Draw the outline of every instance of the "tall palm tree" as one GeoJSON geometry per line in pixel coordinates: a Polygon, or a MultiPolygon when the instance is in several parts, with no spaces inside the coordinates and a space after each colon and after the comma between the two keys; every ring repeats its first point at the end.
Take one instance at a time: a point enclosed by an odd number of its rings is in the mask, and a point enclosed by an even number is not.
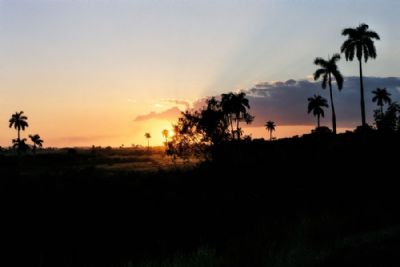
{"type": "Polygon", "coordinates": [[[275,131],[276,126],[274,122],[273,121],[269,121],[267,122],[266,122],[265,126],[270,135],[270,140],[272,140],[272,132],[275,131]]]}
{"type": "Polygon", "coordinates": [[[36,151],[37,147],[41,147],[43,146],[43,142],[44,142],[38,134],[34,134],[36,135],[29,135],[29,137],[31,140],[33,144],[33,146],[32,150],[35,155],[36,151]]]}
{"type": "Polygon", "coordinates": [[[151,134],[149,133],[145,133],[145,135],[144,135],[148,142],[148,151],[149,149],[149,141],[151,137],[151,134]]]}
{"type": "Polygon", "coordinates": [[[355,54],[359,62],[360,91],[361,100],[360,101],[361,106],[362,126],[366,125],[365,105],[364,96],[363,74],[362,71],[362,57],[364,56],[365,64],[369,58],[375,59],[377,56],[376,50],[373,39],[380,40],[379,36],[376,32],[369,30],[369,25],[362,23],[358,27],[354,28],[347,28],[343,29],[342,34],[344,36],[348,36],[348,39],[342,44],[341,48],[341,52],[345,54],[346,61],[353,61],[355,54]]]}
{"type": "Polygon", "coordinates": [[[18,131],[18,135],[17,139],[18,143],[21,139],[20,136],[20,131],[22,130],[24,131],[26,127],[28,127],[27,119],[29,119],[24,115],[22,114],[25,112],[21,111],[20,112],[16,112],[13,114],[12,115],[9,121],[9,128],[15,127],[14,128],[18,131]]]}
{"type": "Polygon", "coordinates": [[[317,128],[321,127],[320,126],[320,116],[324,117],[324,112],[323,107],[329,108],[327,107],[329,107],[326,99],[322,97],[319,95],[315,95],[312,97],[308,98],[308,112],[309,114],[312,110],[314,116],[317,116],[317,128]]]}
{"type": "Polygon", "coordinates": [[[232,93],[232,92],[228,94],[221,94],[221,106],[224,113],[227,119],[228,123],[231,127],[232,137],[234,139],[235,133],[239,141],[241,133],[240,126],[240,121],[244,121],[248,124],[252,122],[254,118],[246,110],[250,109],[249,100],[245,96],[247,95],[243,92],[239,93],[232,93]],[[233,124],[235,121],[236,127],[235,131],[233,124]]]}
{"type": "Polygon", "coordinates": [[[230,126],[231,130],[232,138],[234,138],[233,119],[232,117],[233,115],[233,103],[232,99],[234,98],[234,93],[231,92],[231,93],[221,95],[221,104],[222,110],[224,114],[225,118],[227,122],[230,126]]]}
{"type": "Polygon", "coordinates": [[[383,107],[384,103],[388,103],[389,105],[391,104],[391,100],[390,96],[391,94],[387,92],[386,88],[380,89],[382,88],[378,88],[375,90],[371,92],[375,95],[374,96],[372,99],[373,102],[377,102],[377,105],[380,106],[380,111],[382,115],[383,113],[383,107]]]}
{"type": "Polygon", "coordinates": [[[321,67],[315,71],[314,76],[314,80],[318,80],[322,75],[322,88],[325,89],[328,83],[329,89],[331,106],[332,114],[332,125],[333,133],[336,134],[336,117],[333,100],[332,85],[332,78],[335,78],[339,91],[343,88],[343,77],[338,68],[336,63],[340,58],[340,54],[334,54],[332,58],[328,58],[328,60],[323,59],[318,57],[314,60],[314,64],[321,67]]]}
{"type": "Polygon", "coordinates": [[[169,135],[169,131],[166,129],[165,128],[162,132],[162,135],[165,139],[165,144],[167,144],[169,135]]]}

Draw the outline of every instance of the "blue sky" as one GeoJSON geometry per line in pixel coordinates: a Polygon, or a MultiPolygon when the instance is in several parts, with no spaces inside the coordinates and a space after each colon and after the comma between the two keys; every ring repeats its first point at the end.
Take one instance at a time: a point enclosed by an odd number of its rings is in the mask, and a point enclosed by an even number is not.
{"type": "MultiPolygon", "coordinates": [[[[398,15],[400,1],[344,0],[291,0],[273,1],[251,0],[143,0],[139,1],[115,0],[54,0],[0,1],[0,144],[7,144],[14,133],[6,127],[10,113],[23,109],[31,118],[32,131],[43,132],[55,146],[72,133],[49,125],[57,118],[75,135],[73,140],[89,140],[106,136],[110,139],[97,142],[115,144],[123,142],[144,142],[141,132],[147,126],[131,125],[134,117],[151,111],[160,112],[172,107],[165,104],[165,99],[181,99],[194,101],[199,98],[239,89],[246,89],[265,81],[285,81],[289,79],[305,79],[316,69],[311,62],[318,56],[326,57],[338,51],[344,39],[340,34],[343,28],[356,26],[363,21],[380,34],[382,40],[376,43],[378,54],[377,60],[369,62],[365,68],[365,75],[381,77],[398,76],[400,57],[400,19],[398,15]],[[104,126],[98,125],[97,121],[105,121],[104,126]]],[[[338,65],[345,76],[358,76],[356,62],[346,63],[343,59],[338,65]]],[[[161,128],[167,124],[158,122],[161,128]]]]}

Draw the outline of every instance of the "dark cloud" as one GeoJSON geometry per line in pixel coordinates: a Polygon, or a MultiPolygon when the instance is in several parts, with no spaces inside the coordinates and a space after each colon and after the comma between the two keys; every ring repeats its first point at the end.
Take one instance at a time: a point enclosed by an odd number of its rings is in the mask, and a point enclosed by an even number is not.
{"type": "MultiPolygon", "coordinates": [[[[315,118],[311,115],[307,114],[307,98],[318,93],[329,100],[329,89],[322,90],[320,82],[313,82],[306,80],[289,80],[285,82],[264,82],[256,85],[252,88],[245,91],[248,95],[251,107],[251,113],[256,116],[253,126],[263,126],[267,120],[272,120],[281,125],[304,125],[315,124],[315,118]]],[[[360,124],[360,100],[359,77],[346,77],[342,91],[340,93],[334,83],[333,87],[335,108],[337,115],[338,127],[344,127],[354,126],[360,124]]],[[[386,87],[391,94],[391,98],[395,101],[400,101],[400,78],[394,77],[383,78],[379,77],[364,77],[365,92],[366,110],[368,117],[368,121],[372,123],[372,117],[373,109],[376,109],[376,103],[372,103],[372,91],[379,87],[386,87]]],[[[329,125],[331,116],[330,109],[326,111],[324,123],[329,125]]]]}
{"type": "Polygon", "coordinates": [[[151,112],[147,114],[138,116],[133,120],[136,122],[148,120],[153,119],[173,120],[176,120],[179,116],[181,112],[179,108],[175,107],[173,107],[169,109],[162,112],[151,112]]]}
{"type": "MultiPolygon", "coordinates": [[[[311,114],[307,114],[307,98],[318,93],[329,100],[329,89],[321,89],[321,82],[315,82],[307,80],[295,80],[291,79],[286,81],[270,82],[264,82],[257,84],[252,88],[245,91],[249,100],[251,108],[251,114],[256,116],[252,126],[263,126],[266,121],[271,120],[275,121],[277,125],[315,125],[315,119],[311,114]]],[[[359,77],[345,77],[343,89],[339,92],[335,84],[333,84],[334,100],[337,118],[338,127],[353,127],[360,124],[361,119],[360,110],[360,100],[359,77]]],[[[392,101],[400,101],[400,78],[396,77],[364,77],[365,95],[367,118],[368,122],[372,123],[372,119],[373,110],[377,108],[376,103],[372,103],[372,91],[378,87],[381,88],[385,87],[391,94],[392,101]]],[[[158,113],[154,112],[136,117],[135,121],[142,121],[155,118],[160,119],[176,120],[180,116],[180,111],[176,106],[165,111],[158,113]]],[[[193,102],[192,107],[195,111],[200,109],[205,105],[206,97],[193,102]]],[[[330,108],[325,111],[325,118],[321,120],[324,125],[331,125],[331,115],[330,108]]]]}

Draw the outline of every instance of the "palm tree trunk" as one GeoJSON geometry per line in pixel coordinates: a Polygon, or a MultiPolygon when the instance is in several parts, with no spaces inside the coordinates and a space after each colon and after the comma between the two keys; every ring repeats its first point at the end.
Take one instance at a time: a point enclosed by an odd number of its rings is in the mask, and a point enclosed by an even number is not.
{"type": "Polygon", "coordinates": [[[333,133],[336,134],[336,116],[334,107],[333,98],[332,88],[331,81],[331,77],[329,73],[329,82],[330,98],[331,102],[332,116],[332,125],[333,133]]]}
{"type": "Polygon", "coordinates": [[[232,136],[232,139],[234,139],[234,136],[233,123],[232,117],[229,115],[228,118],[230,123],[232,136]]]}
{"type": "Polygon", "coordinates": [[[317,114],[317,128],[321,127],[320,126],[320,114],[317,114]]]}
{"type": "Polygon", "coordinates": [[[362,61],[361,59],[357,59],[359,60],[359,64],[360,80],[360,94],[361,98],[360,103],[361,107],[362,125],[363,126],[367,125],[366,124],[365,108],[364,93],[363,79],[362,68],[362,61]]]}
{"type": "Polygon", "coordinates": [[[383,115],[383,105],[380,105],[380,110],[382,117],[383,115]]]}
{"type": "Polygon", "coordinates": [[[269,130],[270,134],[270,140],[272,140],[272,130],[269,130]]]}
{"type": "Polygon", "coordinates": [[[20,139],[20,129],[18,126],[17,132],[18,130],[18,135],[17,140],[19,143],[20,139]]]}
{"type": "Polygon", "coordinates": [[[240,114],[237,114],[236,117],[236,122],[237,126],[236,124],[237,139],[240,140],[239,124],[239,122],[240,114]]]}

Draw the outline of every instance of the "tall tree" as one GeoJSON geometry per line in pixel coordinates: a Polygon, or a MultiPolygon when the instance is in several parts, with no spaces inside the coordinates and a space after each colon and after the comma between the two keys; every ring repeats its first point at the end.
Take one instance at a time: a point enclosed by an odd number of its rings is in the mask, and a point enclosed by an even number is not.
{"type": "Polygon", "coordinates": [[[165,144],[167,144],[169,135],[169,131],[166,129],[165,128],[162,132],[162,135],[165,139],[165,144]]]}
{"type": "Polygon", "coordinates": [[[327,108],[329,107],[326,99],[322,97],[319,95],[315,95],[312,97],[308,98],[308,113],[313,112],[313,115],[317,117],[317,128],[321,127],[320,126],[320,116],[324,117],[324,112],[323,108],[325,107],[327,108]]]}
{"type": "Polygon", "coordinates": [[[377,56],[376,49],[374,43],[374,39],[380,40],[379,36],[376,32],[369,30],[369,26],[364,23],[355,28],[344,28],[341,35],[349,37],[341,46],[341,52],[345,54],[346,61],[351,60],[349,61],[353,61],[355,54],[359,63],[360,90],[360,102],[361,108],[362,126],[366,125],[365,105],[364,96],[363,74],[362,71],[362,57],[364,56],[365,64],[369,58],[375,59],[377,56]]]}
{"type": "Polygon", "coordinates": [[[37,147],[42,147],[43,145],[43,141],[39,135],[37,134],[33,135],[29,135],[29,137],[31,140],[33,144],[33,146],[32,150],[35,155],[36,152],[37,147]]]}
{"type": "Polygon", "coordinates": [[[232,139],[234,139],[236,134],[237,139],[240,140],[241,132],[240,126],[240,122],[244,121],[246,124],[250,124],[253,120],[255,118],[248,113],[248,109],[250,109],[249,101],[246,97],[246,95],[244,92],[238,93],[234,93],[230,93],[221,95],[221,106],[229,125],[231,126],[232,139]],[[234,122],[236,127],[234,130],[234,122]]]}
{"type": "Polygon", "coordinates": [[[380,111],[382,115],[383,113],[383,107],[384,103],[388,103],[389,106],[391,104],[391,100],[390,96],[391,94],[387,92],[386,88],[378,88],[375,90],[371,92],[375,95],[374,96],[372,99],[373,102],[377,102],[377,105],[380,106],[380,111]]]}
{"type": "Polygon", "coordinates": [[[14,128],[17,130],[18,134],[17,138],[17,142],[20,142],[21,138],[20,137],[20,133],[21,129],[23,132],[27,126],[28,127],[27,119],[29,119],[24,115],[22,114],[25,112],[21,111],[20,112],[16,112],[13,114],[12,115],[9,121],[9,128],[15,127],[14,128]]]}
{"type": "Polygon", "coordinates": [[[275,123],[276,122],[271,121],[267,121],[269,122],[266,122],[265,126],[270,135],[270,140],[272,140],[272,132],[275,131],[276,126],[275,123]]]}
{"type": "Polygon", "coordinates": [[[322,75],[322,88],[325,89],[328,83],[330,96],[332,115],[332,125],[333,133],[336,134],[336,117],[333,100],[332,85],[332,78],[335,78],[339,91],[343,88],[343,77],[338,68],[336,62],[341,59],[339,54],[334,54],[332,58],[328,58],[328,60],[318,57],[314,60],[314,64],[322,68],[320,68],[315,71],[314,76],[314,80],[318,80],[322,75]]]}
{"type": "Polygon", "coordinates": [[[145,133],[145,135],[144,135],[148,142],[148,151],[149,149],[149,141],[151,137],[151,134],[149,133],[145,133]]]}

